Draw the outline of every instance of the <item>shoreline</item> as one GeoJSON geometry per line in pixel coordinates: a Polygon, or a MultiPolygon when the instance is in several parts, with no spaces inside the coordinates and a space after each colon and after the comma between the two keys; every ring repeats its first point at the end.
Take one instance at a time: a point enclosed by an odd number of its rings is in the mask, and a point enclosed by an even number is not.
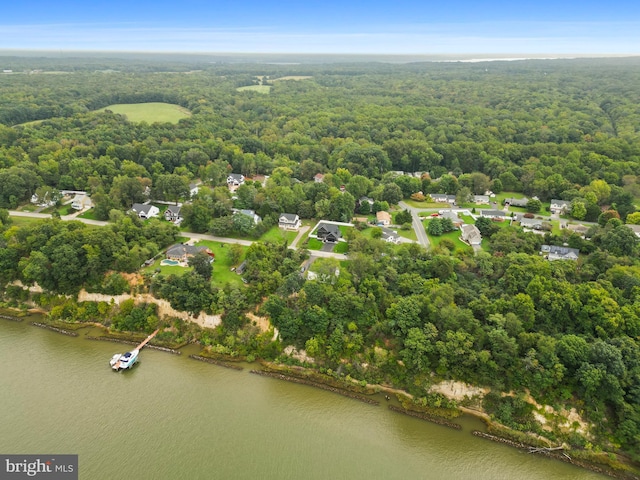
{"type": "MultiPolygon", "coordinates": [[[[302,367],[294,367],[294,373],[291,366],[266,362],[257,360],[267,370],[249,370],[250,373],[314,387],[373,405],[380,405],[379,401],[351,390],[349,384],[342,387],[331,385],[327,380],[340,381],[332,378],[328,379],[321,378],[322,374],[316,370],[302,367]]],[[[639,480],[640,477],[631,472],[606,466],[606,464],[544,451],[529,452],[541,454],[549,458],[562,461],[593,472],[624,480],[639,480]]],[[[442,417],[427,413],[410,410],[392,405],[388,405],[389,410],[458,430],[462,430],[461,426],[442,417]]],[[[537,447],[512,440],[507,435],[501,436],[478,431],[471,431],[472,435],[526,451],[537,447]]],[[[458,405],[456,410],[482,420],[489,430],[493,425],[505,429],[509,428],[494,423],[488,414],[478,410],[458,405]]],[[[219,360],[198,355],[188,355],[192,359],[236,370],[243,370],[243,367],[219,360]]],[[[137,345],[139,341],[126,338],[121,338],[105,336],[84,336],[89,340],[106,341],[131,345],[137,345]]],[[[411,396],[402,390],[383,385],[367,385],[366,389],[372,394],[386,392],[401,393],[406,396],[411,396]]],[[[32,325],[65,335],[75,337],[79,336],[76,332],[68,331],[46,323],[32,322],[32,325]]],[[[177,355],[183,354],[180,350],[185,344],[176,349],[149,344],[145,347],[177,355]]],[[[20,322],[24,319],[7,315],[0,315],[0,317],[11,321],[20,322]]],[[[81,325],[78,329],[94,326],[105,327],[101,324],[87,323],[81,325]]],[[[364,388],[353,383],[353,389],[364,388]]],[[[581,451],[575,450],[576,454],[581,451]]]]}

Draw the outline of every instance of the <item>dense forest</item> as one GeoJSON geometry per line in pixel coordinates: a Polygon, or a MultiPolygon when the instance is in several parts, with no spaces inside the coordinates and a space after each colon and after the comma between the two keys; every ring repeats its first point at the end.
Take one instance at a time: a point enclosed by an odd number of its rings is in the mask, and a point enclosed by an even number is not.
{"type": "Polygon", "coordinates": [[[445,242],[428,251],[416,244],[397,246],[354,232],[349,239],[349,262],[317,261],[322,276],[306,281],[298,269],[308,252],[289,250],[285,244],[254,243],[246,252],[248,288],[214,286],[198,272],[148,279],[146,287],[179,309],[223,314],[223,331],[214,338],[255,355],[275,357],[286,344],[305,349],[320,368],[372,383],[392,384],[420,397],[439,379],[462,380],[515,396],[488,395],[484,408],[513,429],[545,434],[583,448],[593,443],[640,461],[640,270],[637,237],[626,224],[640,224],[636,206],[640,197],[640,61],[620,59],[461,63],[281,65],[137,62],[109,59],[87,61],[5,57],[0,63],[14,73],[0,75],[0,208],[16,209],[42,190],[86,190],[92,196],[96,218],[110,223],[101,229],[55,219],[17,227],[4,210],[0,210],[0,282],[37,283],[50,293],[72,294],[82,287],[117,294],[128,288],[117,272],[133,272],[178,237],[178,228],[158,220],[143,222],[125,213],[133,203],[143,201],[148,187],[156,199],[174,201],[186,195],[189,182],[199,178],[209,188],[184,207],[186,229],[219,234],[261,234],[231,215],[231,208],[254,209],[272,227],[281,212],[348,222],[362,207],[357,200],[365,194],[374,200],[374,212],[416,195],[514,191],[547,202],[553,198],[572,202],[568,217],[592,223],[587,237],[568,232],[537,235],[484,222],[477,225],[490,246],[481,252],[458,251],[445,242]],[[542,431],[523,392],[548,405],[576,407],[594,425],[588,436],[542,431]],[[130,122],[122,115],[94,111],[117,103],[167,102],[189,109],[191,116],[176,123],[130,122]],[[255,309],[268,317],[281,334],[276,346],[231,340],[248,324],[245,313],[255,309]],[[581,253],[579,261],[548,261],[538,254],[542,243],[576,247],[581,253]],[[247,181],[232,198],[224,182],[230,172],[270,177],[265,184],[247,181]],[[271,86],[268,94],[236,89],[262,82],[271,86]],[[317,172],[326,174],[323,184],[312,181],[317,172]],[[424,173],[417,177],[397,172],[424,173]]]}

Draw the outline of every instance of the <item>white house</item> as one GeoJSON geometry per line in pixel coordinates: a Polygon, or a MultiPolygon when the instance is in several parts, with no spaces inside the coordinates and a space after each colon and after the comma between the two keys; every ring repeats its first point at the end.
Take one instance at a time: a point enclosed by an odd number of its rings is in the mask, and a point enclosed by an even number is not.
{"type": "Polygon", "coordinates": [[[194,198],[193,197],[198,194],[199,190],[199,185],[195,183],[190,183],[189,185],[190,193],[190,197],[194,198]]]}
{"type": "Polygon", "coordinates": [[[183,218],[181,215],[181,206],[171,205],[167,207],[164,213],[165,219],[170,222],[178,224],[182,222],[183,218]]]}
{"type": "Polygon", "coordinates": [[[460,228],[462,233],[461,234],[461,239],[465,242],[472,246],[480,245],[482,241],[482,237],[480,232],[476,226],[468,224],[463,224],[460,228]]]}
{"type": "Polygon", "coordinates": [[[236,187],[241,185],[245,183],[245,179],[244,175],[240,174],[230,173],[227,178],[227,182],[228,186],[232,186],[236,187]]]}
{"type": "Polygon", "coordinates": [[[393,243],[395,244],[399,243],[400,239],[400,237],[397,232],[387,228],[382,227],[382,234],[381,239],[389,243],[393,243]]]}
{"type": "Polygon", "coordinates": [[[251,218],[256,226],[258,224],[263,220],[260,216],[256,214],[254,210],[243,209],[237,210],[239,209],[235,209],[233,213],[236,214],[242,214],[247,216],[251,218]]]}
{"type": "Polygon", "coordinates": [[[73,209],[77,210],[81,210],[92,207],[92,202],[90,198],[85,194],[76,194],[72,201],[71,205],[73,209]]]}
{"type": "Polygon", "coordinates": [[[505,220],[508,214],[508,213],[505,212],[501,210],[497,210],[493,209],[494,210],[481,210],[480,215],[483,217],[485,217],[494,219],[505,220]]]}
{"type": "Polygon", "coordinates": [[[135,212],[140,218],[144,219],[155,218],[159,216],[159,210],[156,206],[148,204],[141,204],[137,203],[132,206],[131,211],[135,212]]]}
{"type": "Polygon", "coordinates": [[[287,230],[297,230],[301,227],[301,222],[298,215],[294,214],[282,213],[279,217],[278,227],[287,230]]]}
{"type": "Polygon", "coordinates": [[[554,213],[562,214],[566,213],[570,210],[571,206],[571,202],[569,201],[554,199],[552,199],[550,205],[550,212],[556,214],[554,213]]]}
{"type": "Polygon", "coordinates": [[[440,203],[444,203],[455,204],[456,200],[456,196],[454,195],[438,194],[433,193],[429,195],[433,201],[433,202],[440,203]]]}
{"type": "Polygon", "coordinates": [[[387,226],[391,224],[391,216],[388,212],[384,211],[378,211],[376,214],[376,224],[379,226],[387,226]]]}

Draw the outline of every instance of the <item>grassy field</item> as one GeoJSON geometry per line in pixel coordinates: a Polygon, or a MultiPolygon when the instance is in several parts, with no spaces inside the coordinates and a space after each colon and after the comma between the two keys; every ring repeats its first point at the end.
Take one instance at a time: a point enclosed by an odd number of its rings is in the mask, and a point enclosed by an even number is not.
{"type": "Polygon", "coordinates": [[[94,211],[93,209],[89,209],[77,217],[80,218],[93,220],[97,220],[97,218],[95,216],[94,211]]]}
{"type": "Polygon", "coordinates": [[[21,227],[33,225],[46,219],[27,217],[22,217],[12,216],[10,217],[11,221],[11,226],[14,226],[21,227]]]}
{"type": "MultiPolygon", "coordinates": [[[[231,248],[231,244],[220,244],[219,242],[207,241],[202,241],[195,244],[198,246],[207,246],[215,255],[215,261],[213,265],[212,284],[220,287],[228,283],[242,284],[241,276],[230,270],[233,267],[237,267],[237,264],[233,264],[230,257],[231,248]]],[[[243,256],[238,264],[242,262],[243,257],[247,247],[243,247],[243,256]]]]}
{"type": "Polygon", "coordinates": [[[349,249],[349,247],[348,242],[338,242],[335,246],[333,251],[336,253],[346,253],[349,249]]]}
{"type": "Polygon", "coordinates": [[[285,239],[287,240],[287,245],[290,245],[296,237],[298,233],[297,231],[285,231],[281,229],[277,226],[274,226],[259,238],[260,241],[275,243],[278,243],[285,239]]]}
{"type": "Polygon", "coordinates": [[[450,204],[446,203],[426,202],[420,202],[409,199],[405,199],[404,202],[408,205],[415,208],[426,209],[430,209],[437,208],[435,209],[449,208],[450,204]]]}
{"type": "Polygon", "coordinates": [[[448,232],[439,236],[428,236],[429,240],[434,248],[441,243],[445,239],[451,240],[454,244],[456,250],[472,250],[472,247],[471,247],[460,240],[460,230],[454,230],[456,231],[448,232]]]}
{"type": "Polygon", "coordinates": [[[181,106],[165,103],[154,102],[150,103],[130,104],[116,104],[108,106],[97,111],[109,110],[115,113],[125,115],[130,122],[142,122],[153,123],[157,122],[162,123],[178,123],[179,120],[191,116],[191,112],[181,106]]]}
{"type": "Polygon", "coordinates": [[[267,85],[249,85],[251,86],[247,86],[239,87],[235,90],[240,91],[252,91],[264,94],[269,94],[271,89],[271,86],[267,85]]]}
{"type": "Polygon", "coordinates": [[[323,245],[323,242],[314,238],[309,238],[305,248],[309,250],[321,250],[323,245]]]}

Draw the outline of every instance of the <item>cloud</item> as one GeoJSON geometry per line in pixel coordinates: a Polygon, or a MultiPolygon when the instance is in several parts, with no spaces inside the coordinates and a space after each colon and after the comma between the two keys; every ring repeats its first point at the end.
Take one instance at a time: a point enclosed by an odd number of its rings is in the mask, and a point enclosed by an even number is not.
{"type": "Polygon", "coordinates": [[[266,27],[226,28],[181,28],[133,24],[106,25],[100,24],[0,25],[0,49],[92,50],[171,52],[241,52],[264,53],[351,53],[386,54],[503,53],[640,54],[640,22],[597,23],[539,22],[486,22],[470,24],[419,24],[360,27],[358,31],[284,31],[266,27]]]}

